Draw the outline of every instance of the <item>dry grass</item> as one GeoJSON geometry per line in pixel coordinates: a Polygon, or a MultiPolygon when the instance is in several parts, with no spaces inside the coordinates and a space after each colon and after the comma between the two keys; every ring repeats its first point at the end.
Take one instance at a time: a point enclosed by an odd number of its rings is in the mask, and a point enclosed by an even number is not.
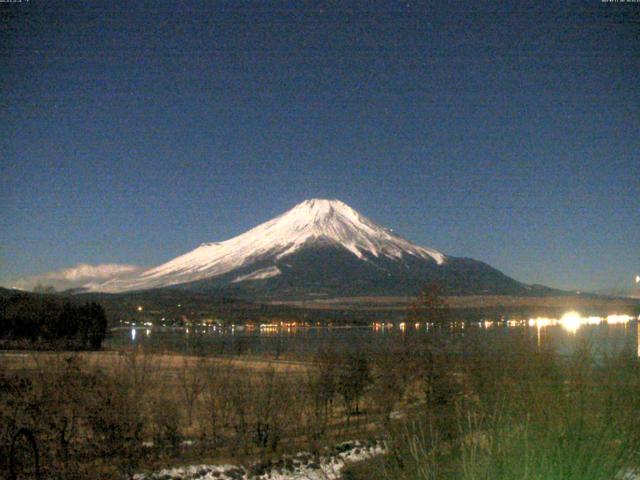
{"type": "MultiPolygon", "coordinates": [[[[230,366],[237,369],[255,371],[265,371],[271,369],[281,373],[305,373],[314,365],[309,362],[274,360],[268,360],[244,356],[240,357],[202,357],[177,354],[144,354],[146,361],[152,364],[157,371],[174,371],[185,366],[194,366],[198,364],[230,366]]],[[[43,366],[64,358],[74,357],[79,359],[84,368],[99,368],[107,370],[112,370],[121,364],[127,357],[127,353],[113,351],[99,352],[54,352],[32,351],[0,351],[0,362],[2,369],[8,372],[26,371],[38,369],[43,366]]]]}

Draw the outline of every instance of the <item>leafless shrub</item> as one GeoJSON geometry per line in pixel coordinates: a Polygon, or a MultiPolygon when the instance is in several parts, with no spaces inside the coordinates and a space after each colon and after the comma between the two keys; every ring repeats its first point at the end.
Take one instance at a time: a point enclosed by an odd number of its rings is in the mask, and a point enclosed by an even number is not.
{"type": "Polygon", "coordinates": [[[229,390],[232,408],[228,411],[229,424],[232,434],[228,442],[230,449],[233,453],[240,452],[248,453],[250,446],[251,397],[251,387],[250,380],[243,376],[239,375],[234,375],[232,382],[232,388],[229,390]]]}
{"type": "Polygon", "coordinates": [[[184,359],[178,373],[178,385],[183,398],[187,414],[188,427],[192,426],[194,407],[204,388],[204,381],[202,377],[202,360],[198,365],[193,365],[189,363],[188,359],[184,359]]]}
{"type": "Polygon", "coordinates": [[[216,447],[221,444],[225,431],[229,427],[234,408],[231,391],[234,387],[234,378],[237,374],[230,364],[210,363],[201,364],[201,374],[203,381],[200,422],[203,436],[209,439],[212,446],[216,447]]]}
{"type": "Polygon", "coordinates": [[[370,391],[371,400],[376,408],[383,416],[383,422],[387,425],[390,420],[390,415],[398,403],[403,397],[408,379],[406,372],[407,365],[396,351],[387,348],[376,355],[373,361],[372,383],[370,391]]]}
{"type": "Polygon", "coordinates": [[[167,449],[171,452],[177,452],[183,437],[181,433],[180,422],[180,409],[177,401],[172,398],[168,392],[164,395],[157,395],[152,399],[151,406],[152,410],[151,414],[153,438],[154,446],[157,451],[162,451],[167,449]]]}
{"type": "Polygon", "coordinates": [[[57,356],[47,364],[46,368],[42,365],[37,372],[38,378],[35,384],[37,388],[32,391],[34,422],[37,426],[40,441],[50,446],[44,450],[49,458],[49,462],[58,464],[57,469],[65,471],[65,476],[71,478],[77,470],[71,450],[78,442],[78,436],[82,418],[86,392],[93,386],[93,376],[82,371],[78,355],[57,356]]]}
{"type": "Polygon", "coordinates": [[[32,383],[29,379],[16,375],[11,375],[4,371],[0,376],[0,472],[8,476],[9,469],[10,447],[14,437],[21,427],[30,426],[32,429],[34,424],[27,410],[29,402],[27,399],[31,397],[32,383]]]}
{"type": "Polygon", "coordinates": [[[122,361],[108,372],[98,371],[85,403],[88,432],[96,455],[101,458],[111,458],[122,472],[131,474],[141,460],[141,449],[144,438],[145,426],[150,422],[145,407],[149,400],[149,392],[154,380],[152,364],[149,357],[135,352],[123,357],[122,361]]]}
{"type": "Polygon", "coordinates": [[[281,375],[277,375],[275,369],[271,368],[259,375],[253,389],[252,404],[252,435],[254,443],[261,448],[275,450],[283,436],[289,411],[292,406],[291,383],[281,375]]]}
{"type": "Polygon", "coordinates": [[[353,414],[359,414],[360,401],[366,389],[371,382],[371,375],[369,361],[363,352],[347,353],[342,362],[338,376],[337,389],[342,399],[347,417],[347,423],[353,414]]]}

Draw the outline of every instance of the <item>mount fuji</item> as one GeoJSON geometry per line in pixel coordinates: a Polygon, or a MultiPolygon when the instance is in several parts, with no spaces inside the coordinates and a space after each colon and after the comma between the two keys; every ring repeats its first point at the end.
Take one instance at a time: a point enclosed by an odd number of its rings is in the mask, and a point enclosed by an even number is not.
{"type": "Polygon", "coordinates": [[[281,215],[229,240],[203,244],[191,251],[165,263],[127,277],[114,278],[104,282],[85,285],[86,290],[112,293],[163,288],[186,289],[192,291],[221,291],[231,295],[260,298],[339,297],[371,295],[413,295],[427,283],[438,282],[448,294],[474,294],[531,295],[537,288],[520,283],[481,261],[449,256],[434,250],[416,245],[362,215],[339,200],[311,199],[303,202],[281,215]]]}

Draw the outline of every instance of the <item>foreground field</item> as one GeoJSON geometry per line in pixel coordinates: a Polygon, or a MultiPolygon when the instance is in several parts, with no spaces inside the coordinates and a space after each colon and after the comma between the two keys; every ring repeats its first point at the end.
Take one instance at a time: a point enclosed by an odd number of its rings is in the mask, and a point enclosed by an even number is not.
{"type": "Polygon", "coordinates": [[[33,460],[28,444],[23,445],[26,454],[16,460],[9,452],[11,442],[22,428],[28,429],[36,440],[41,470],[50,478],[118,478],[141,471],[149,471],[186,462],[249,463],[270,461],[284,454],[304,450],[315,452],[349,438],[374,436],[380,432],[380,411],[367,390],[373,385],[372,364],[362,357],[321,354],[314,363],[269,361],[252,358],[223,358],[176,355],[147,355],[135,352],[3,352],[0,356],[2,368],[0,379],[0,419],[2,427],[0,472],[8,473],[11,461],[27,469],[33,460]]]}
{"type": "MultiPolygon", "coordinates": [[[[253,358],[245,356],[229,357],[201,357],[178,354],[145,354],[138,356],[153,368],[154,374],[178,373],[183,369],[210,367],[225,367],[256,372],[261,371],[273,370],[280,373],[306,373],[314,364],[307,362],[253,358]]],[[[61,359],[72,359],[80,364],[83,370],[102,369],[109,371],[121,369],[131,358],[131,353],[119,351],[89,352],[4,351],[0,351],[0,362],[5,372],[19,372],[38,371],[49,365],[60,363],[61,359]]]]}
{"type": "MultiPolygon", "coordinates": [[[[336,457],[335,446],[346,440],[362,439],[366,445],[384,445],[385,455],[367,455],[360,465],[340,465],[344,479],[550,479],[613,480],[633,471],[640,463],[640,363],[632,350],[594,356],[590,344],[579,345],[570,357],[540,347],[528,334],[491,337],[485,341],[467,331],[441,327],[427,336],[411,336],[366,354],[320,350],[311,362],[274,362],[253,358],[222,358],[106,352],[90,353],[3,352],[0,405],[2,462],[0,473],[8,472],[9,445],[20,428],[27,428],[35,437],[45,478],[125,478],[136,473],[141,478],[162,478],[171,466],[178,478],[209,478],[216,472],[241,478],[277,473],[284,478],[295,478],[295,469],[282,473],[282,466],[298,452],[308,452],[305,476],[324,475],[318,466],[336,457]],[[220,466],[212,467],[188,467],[203,464],[220,466]]],[[[28,469],[32,460],[27,443],[21,455],[11,457],[20,468],[28,469]]]]}

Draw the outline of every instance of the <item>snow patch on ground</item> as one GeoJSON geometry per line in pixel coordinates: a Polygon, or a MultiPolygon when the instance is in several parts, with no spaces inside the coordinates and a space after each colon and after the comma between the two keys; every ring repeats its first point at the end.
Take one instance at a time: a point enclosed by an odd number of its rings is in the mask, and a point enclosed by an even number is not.
{"type": "Polygon", "coordinates": [[[162,470],[151,474],[138,474],[134,476],[134,480],[246,480],[250,479],[261,480],[338,480],[345,465],[366,460],[385,453],[386,450],[382,442],[371,442],[351,441],[340,444],[323,454],[318,456],[305,452],[301,452],[294,455],[283,456],[280,460],[266,464],[262,463],[257,463],[248,467],[230,464],[216,465],[196,465],[162,470]]]}

